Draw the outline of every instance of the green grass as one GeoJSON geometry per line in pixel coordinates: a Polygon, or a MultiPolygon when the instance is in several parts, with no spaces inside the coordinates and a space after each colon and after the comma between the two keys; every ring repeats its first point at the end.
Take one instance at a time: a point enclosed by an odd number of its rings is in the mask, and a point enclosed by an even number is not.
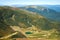
{"type": "MultiPolygon", "coordinates": [[[[56,31],[58,31],[59,34],[60,34],[60,31],[59,30],[60,30],[60,23],[59,22],[51,21],[49,19],[46,19],[45,17],[42,16],[37,14],[31,13],[30,12],[27,12],[23,10],[17,10],[16,8],[15,10],[12,10],[13,8],[11,9],[11,7],[8,7],[8,8],[7,7],[6,8],[5,7],[3,7],[0,9],[0,18],[1,20],[0,20],[0,28],[1,30],[4,30],[0,32],[4,32],[4,34],[7,33],[6,35],[11,33],[15,31],[12,31],[12,29],[9,28],[10,26],[17,26],[21,28],[29,28],[29,27],[32,27],[33,24],[36,28],[39,28],[37,30],[39,30],[40,31],[41,30],[41,31],[49,31],[49,30],[56,29],[56,31]],[[12,19],[13,15],[16,15],[14,17],[15,20],[12,19]],[[21,23],[19,24],[19,23],[21,23]],[[3,23],[2,22],[3,22],[3,23]],[[22,24],[23,24],[23,25],[22,24]],[[22,26],[21,26],[22,25],[22,26]],[[6,31],[7,30],[7,31],[6,31]],[[5,31],[5,32],[4,31],[5,31]]],[[[41,36],[45,34],[31,34],[31,36],[36,36],[36,37],[46,38],[47,37],[41,36]]],[[[55,34],[53,34],[51,36],[49,36],[49,38],[53,38],[54,37],[54,38],[57,38],[55,37],[55,34]]],[[[1,33],[0,35],[3,34],[1,33]]],[[[27,30],[28,31],[28,30],[27,30]]],[[[32,30],[33,31],[33,30],[32,30]]],[[[28,36],[28,35],[27,36],[28,36]]],[[[59,35],[60,36],[60,35],[59,35]]]]}

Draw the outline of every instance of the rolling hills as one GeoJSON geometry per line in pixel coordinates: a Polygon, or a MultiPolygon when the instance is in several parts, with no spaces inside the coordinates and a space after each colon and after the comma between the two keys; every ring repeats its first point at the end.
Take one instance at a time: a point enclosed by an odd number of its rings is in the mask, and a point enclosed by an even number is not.
{"type": "Polygon", "coordinates": [[[19,7],[21,8],[31,12],[35,12],[47,18],[48,19],[58,21],[60,21],[60,12],[56,11],[57,9],[58,11],[59,7],[53,9],[54,6],[50,7],[51,6],[45,6],[33,5],[29,5],[31,6],[19,7]],[[54,11],[54,9],[55,9],[55,10],[54,11]]]}
{"type": "MultiPolygon", "coordinates": [[[[1,37],[9,35],[15,32],[16,31],[20,32],[16,35],[14,37],[14,35],[10,38],[15,38],[19,37],[22,38],[27,37],[31,37],[44,38],[53,38],[54,37],[55,38],[60,37],[59,33],[60,35],[60,22],[54,21],[50,21],[52,20],[48,19],[45,17],[39,14],[35,13],[35,11],[33,12],[29,12],[29,11],[17,8],[13,7],[3,6],[1,7],[0,8],[0,20],[1,18],[0,23],[0,35],[1,37]],[[3,33],[3,34],[2,35],[2,33],[3,33]],[[50,34],[50,35],[49,36],[49,34],[50,34]],[[53,34],[54,34],[54,35],[53,36],[53,34]],[[44,35],[45,35],[45,36],[44,37],[44,35]],[[57,36],[56,37],[56,35],[57,35],[57,36]]],[[[47,12],[45,10],[42,12],[47,12]]],[[[33,9],[34,9],[34,8],[33,7],[33,9]]],[[[42,10],[43,10],[43,9],[42,8],[42,10]]],[[[51,13],[51,12],[50,11],[50,13],[51,13]]]]}
{"type": "Polygon", "coordinates": [[[58,12],[60,12],[60,5],[40,5],[46,7],[50,9],[52,9],[58,12]]]}

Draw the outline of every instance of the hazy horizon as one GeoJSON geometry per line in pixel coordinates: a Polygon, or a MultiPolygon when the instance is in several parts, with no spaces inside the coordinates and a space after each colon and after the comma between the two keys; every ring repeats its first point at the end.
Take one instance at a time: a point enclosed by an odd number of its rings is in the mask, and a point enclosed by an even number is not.
{"type": "Polygon", "coordinates": [[[16,5],[60,5],[60,0],[0,0],[0,5],[9,5],[7,6],[16,5]]]}

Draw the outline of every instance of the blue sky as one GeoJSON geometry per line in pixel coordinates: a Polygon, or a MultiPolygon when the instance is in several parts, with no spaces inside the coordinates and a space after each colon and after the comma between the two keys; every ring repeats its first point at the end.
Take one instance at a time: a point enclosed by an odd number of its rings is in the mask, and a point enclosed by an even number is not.
{"type": "Polygon", "coordinates": [[[14,5],[18,4],[23,5],[60,5],[60,0],[0,0],[0,5],[14,5]]]}

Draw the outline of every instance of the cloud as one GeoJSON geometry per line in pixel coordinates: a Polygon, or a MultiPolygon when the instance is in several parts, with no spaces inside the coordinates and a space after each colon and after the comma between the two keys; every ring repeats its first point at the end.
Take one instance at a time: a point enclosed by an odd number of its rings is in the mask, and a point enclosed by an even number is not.
{"type": "Polygon", "coordinates": [[[60,5],[60,4],[59,0],[0,0],[0,4],[3,5],[13,5],[17,4],[26,5],[43,5],[41,4],[45,5],[43,4],[54,5],[60,5]]]}

